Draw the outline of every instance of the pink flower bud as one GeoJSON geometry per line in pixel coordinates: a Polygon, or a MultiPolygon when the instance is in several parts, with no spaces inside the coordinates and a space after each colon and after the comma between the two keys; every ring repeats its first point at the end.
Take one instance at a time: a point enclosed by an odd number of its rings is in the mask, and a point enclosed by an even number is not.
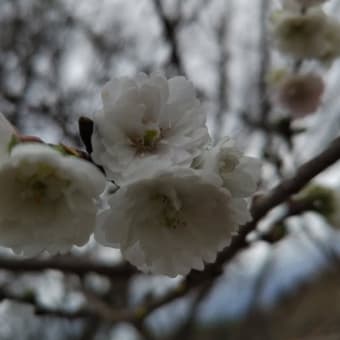
{"type": "Polygon", "coordinates": [[[279,87],[278,99],[281,105],[290,111],[295,118],[303,117],[316,111],[320,104],[322,95],[324,91],[324,81],[317,75],[309,73],[304,75],[289,75],[282,81],[279,87]]]}

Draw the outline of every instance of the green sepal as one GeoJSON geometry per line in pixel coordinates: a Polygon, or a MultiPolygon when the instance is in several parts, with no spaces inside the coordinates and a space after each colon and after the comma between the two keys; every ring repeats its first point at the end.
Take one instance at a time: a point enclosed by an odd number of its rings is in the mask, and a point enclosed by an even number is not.
{"type": "Polygon", "coordinates": [[[12,149],[21,142],[17,135],[16,134],[12,134],[11,138],[7,146],[8,153],[11,153],[12,149]]]}

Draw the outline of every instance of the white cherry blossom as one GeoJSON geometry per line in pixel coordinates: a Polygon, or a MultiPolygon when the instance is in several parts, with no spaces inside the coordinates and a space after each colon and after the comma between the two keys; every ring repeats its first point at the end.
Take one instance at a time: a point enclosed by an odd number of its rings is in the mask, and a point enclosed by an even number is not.
{"type": "Polygon", "coordinates": [[[84,160],[69,155],[65,155],[49,146],[38,143],[24,143],[13,147],[9,157],[0,162],[0,185],[1,189],[0,204],[0,245],[11,248],[17,253],[32,256],[46,250],[52,254],[69,250],[74,245],[82,245],[86,243],[95,226],[96,210],[96,200],[105,187],[105,180],[100,171],[92,164],[84,160]]]}
{"type": "Polygon", "coordinates": [[[95,114],[94,121],[94,132],[92,136],[93,160],[104,168],[108,177],[120,185],[130,183],[146,176],[150,176],[158,170],[166,169],[171,166],[188,166],[210,139],[205,123],[206,116],[199,101],[196,96],[193,85],[183,77],[175,77],[168,80],[160,75],[154,74],[149,77],[143,73],[133,78],[124,77],[113,79],[102,90],[103,109],[95,114]]]}
{"type": "Polygon", "coordinates": [[[272,28],[274,41],[280,51],[296,58],[307,59],[316,59],[324,63],[330,63],[340,55],[340,23],[333,18],[327,15],[322,11],[318,9],[311,9],[305,14],[300,14],[285,10],[275,12],[272,18],[272,28]]]}
{"type": "Polygon", "coordinates": [[[206,174],[217,174],[221,180],[221,185],[227,189],[235,197],[246,197],[252,195],[256,190],[259,183],[261,171],[261,163],[257,158],[245,156],[235,145],[234,141],[227,137],[220,141],[217,145],[211,148],[205,152],[193,162],[193,167],[197,169],[203,169],[206,174]]]}
{"type": "Polygon", "coordinates": [[[95,237],[100,244],[121,249],[123,257],[142,271],[171,276],[185,275],[192,269],[202,270],[205,262],[213,262],[218,252],[229,244],[232,233],[236,231],[239,225],[243,224],[251,218],[245,200],[233,197],[229,191],[217,185],[219,180],[210,176],[208,180],[193,169],[183,168],[177,168],[157,173],[153,178],[141,180],[123,187],[116,193],[108,198],[108,202],[111,208],[99,214],[95,237]]]}

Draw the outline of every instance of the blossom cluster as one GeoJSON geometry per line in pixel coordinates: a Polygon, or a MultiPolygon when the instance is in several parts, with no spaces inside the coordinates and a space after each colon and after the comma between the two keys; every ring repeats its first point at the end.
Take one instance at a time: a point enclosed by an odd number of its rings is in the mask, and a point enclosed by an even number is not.
{"type": "Polygon", "coordinates": [[[210,148],[210,139],[206,125],[206,115],[191,83],[183,77],[175,77],[169,80],[155,73],[149,77],[140,73],[135,79],[127,78],[116,79],[105,86],[103,90],[103,109],[94,116],[94,132],[92,136],[92,159],[104,168],[108,178],[120,187],[118,192],[107,197],[109,208],[99,214],[95,233],[95,237],[98,242],[105,245],[120,248],[124,257],[141,270],[169,275],[186,274],[192,268],[203,269],[204,262],[214,262],[217,252],[230,242],[231,233],[250,219],[245,198],[251,195],[256,189],[260,168],[258,161],[244,155],[236,148],[231,140],[225,139],[215,146],[210,148]]]}
{"type": "Polygon", "coordinates": [[[311,60],[319,62],[324,66],[331,65],[334,60],[340,57],[340,22],[333,17],[326,14],[320,6],[327,1],[321,0],[282,0],[282,8],[274,12],[271,17],[271,27],[273,44],[280,52],[289,57],[294,59],[295,68],[289,72],[283,72],[274,86],[278,93],[277,100],[280,105],[292,113],[293,118],[300,118],[316,111],[320,105],[325,86],[323,80],[319,74],[313,72],[303,73],[300,66],[304,60],[311,60]]]}
{"type": "Polygon", "coordinates": [[[247,200],[256,190],[260,175],[260,164],[258,160],[244,155],[229,138],[225,138],[213,147],[206,125],[206,114],[196,95],[193,85],[183,77],[166,78],[157,74],[148,75],[140,74],[133,78],[125,77],[114,79],[104,86],[102,93],[102,109],[95,114],[92,121],[93,127],[87,154],[62,145],[47,145],[36,139],[22,136],[1,116],[0,184],[5,195],[0,197],[0,244],[28,256],[35,255],[45,250],[52,254],[69,250],[72,246],[85,244],[92,233],[99,244],[120,249],[123,257],[142,271],[174,276],[187,274],[191,269],[202,270],[205,263],[213,262],[218,252],[229,244],[233,231],[251,219],[247,200]]]}

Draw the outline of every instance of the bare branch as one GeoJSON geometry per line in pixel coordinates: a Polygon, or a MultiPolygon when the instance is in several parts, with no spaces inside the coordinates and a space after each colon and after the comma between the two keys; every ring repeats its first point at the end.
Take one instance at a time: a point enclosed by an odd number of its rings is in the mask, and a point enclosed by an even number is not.
{"type": "Polygon", "coordinates": [[[227,112],[229,107],[229,85],[230,85],[228,65],[230,60],[230,53],[228,44],[229,32],[229,24],[232,13],[232,8],[226,3],[224,9],[225,12],[221,19],[221,21],[216,30],[217,41],[219,48],[219,55],[217,65],[218,82],[217,91],[217,104],[218,106],[215,117],[215,136],[217,140],[221,138],[223,126],[223,120],[224,116],[227,112]]]}
{"type": "Polygon", "coordinates": [[[136,273],[136,270],[131,266],[125,263],[113,266],[108,264],[91,262],[75,258],[69,259],[58,259],[40,260],[36,259],[20,260],[8,258],[0,258],[0,270],[7,270],[15,272],[40,272],[44,270],[56,270],[68,273],[76,274],[82,276],[92,272],[109,277],[113,277],[116,279],[126,279],[136,273]]]}
{"type": "Polygon", "coordinates": [[[184,67],[180,53],[180,49],[177,37],[178,21],[170,19],[165,13],[162,5],[160,0],[153,0],[153,4],[161,22],[163,27],[163,33],[166,40],[169,44],[171,48],[171,53],[169,58],[169,62],[174,65],[177,69],[178,73],[182,75],[185,75],[184,67]]]}
{"type": "Polygon", "coordinates": [[[266,126],[271,109],[271,105],[270,101],[268,97],[267,80],[266,81],[269,65],[270,67],[270,56],[268,40],[267,27],[267,17],[269,4],[270,4],[268,0],[262,0],[261,5],[260,15],[259,22],[261,31],[260,34],[260,47],[259,45],[260,56],[259,75],[258,86],[260,105],[260,111],[262,124],[266,126]]]}

